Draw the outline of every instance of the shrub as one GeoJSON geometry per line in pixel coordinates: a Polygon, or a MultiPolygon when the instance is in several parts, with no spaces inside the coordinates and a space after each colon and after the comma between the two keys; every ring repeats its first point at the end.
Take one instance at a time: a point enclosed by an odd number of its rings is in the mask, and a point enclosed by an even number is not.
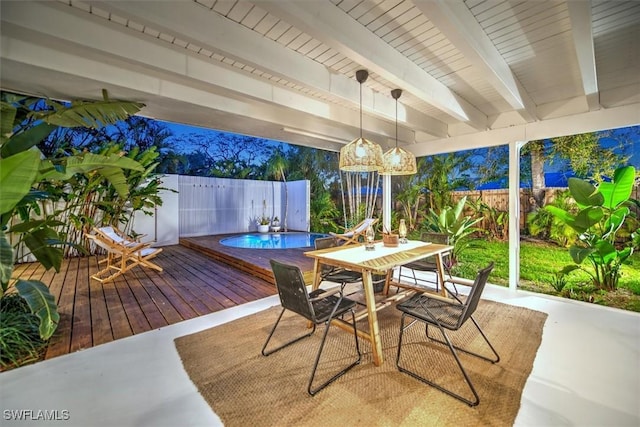
{"type": "Polygon", "coordinates": [[[0,368],[4,370],[9,368],[16,367],[38,360],[42,352],[46,346],[46,342],[40,338],[39,328],[40,320],[36,315],[32,314],[30,309],[25,300],[16,293],[12,293],[4,296],[0,301],[0,368]]]}

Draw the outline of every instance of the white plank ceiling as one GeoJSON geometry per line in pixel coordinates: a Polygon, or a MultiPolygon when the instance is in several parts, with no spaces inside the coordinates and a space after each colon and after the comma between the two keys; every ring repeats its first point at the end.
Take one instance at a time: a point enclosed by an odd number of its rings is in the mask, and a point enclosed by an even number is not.
{"type": "Polygon", "coordinates": [[[108,89],[112,97],[140,101],[147,105],[141,114],[157,119],[281,140],[335,151],[360,133],[360,92],[362,88],[364,135],[387,148],[395,144],[395,102],[390,95],[392,88],[404,89],[399,104],[399,144],[420,155],[640,124],[640,1],[538,0],[267,0],[63,1],[59,2],[4,1],[0,2],[1,34],[0,80],[2,89],[63,99],[100,97],[102,87],[108,89]],[[354,76],[358,69],[368,69],[370,78],[360,87],[354,76]]]}

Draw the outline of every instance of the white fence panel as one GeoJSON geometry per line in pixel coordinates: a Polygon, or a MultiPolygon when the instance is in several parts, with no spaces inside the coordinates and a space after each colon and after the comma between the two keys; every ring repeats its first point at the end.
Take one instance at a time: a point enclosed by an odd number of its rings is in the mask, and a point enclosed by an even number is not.
{"type": "MultiPolygon", "coordinates": [[[[272,181],[242,180],[219,178],[179,176],[179,235],[184,237],[257,231],[257,220],[264,215],[270,218],[278,216],[282,225],[285,204],[284,183],[272,181]]],[[[288,216],[287,225],[290,230],[299,230],[308,231],[309,206],[310,202],[308,181],[298,181],[287,184],[288,192],[288,216]]]]}

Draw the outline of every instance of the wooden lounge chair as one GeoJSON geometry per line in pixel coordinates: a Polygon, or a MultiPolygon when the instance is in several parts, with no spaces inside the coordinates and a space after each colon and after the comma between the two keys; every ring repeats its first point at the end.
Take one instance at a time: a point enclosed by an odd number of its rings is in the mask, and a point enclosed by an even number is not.
{"type": "Polygon", "coordinates": [[[120,230],[111,226],[104,226],[106,227],[94,228],[94,233],[102,236],[115,242],[131,247],[140,244],[140,239],[143,235],[133,238],[129,236],[120,230]]]}
{"type": "Polygon", "coordinates": [[[96,245],[105,249],[107,256],[105,260],[100,261],[100,263],[106,262],[106,267],[90,277],[102,283],[108,281],[112,280],[138,265],[151,268],[162,272],[161,266],[149,261],[163,250],[160,248],[151,248],[149,243],[142,243],[127,239],[118,234],[111,237],[109,232],[114,231],[111,227],[105,227],[113,230],[98,229],[94,228],[94,234],[86,234],[86,237],[95,243],[96,245]]]}
{"type": "Polygon", "coordinates": [[[340,240],[344,241],[343,244],[360,243],[360,237],[364,238],[367,228],[374,225],[378,222],[378,218],[367,218],[352,228],[348,230],[341,234],[333,233],[329,233],[340,240]]]}

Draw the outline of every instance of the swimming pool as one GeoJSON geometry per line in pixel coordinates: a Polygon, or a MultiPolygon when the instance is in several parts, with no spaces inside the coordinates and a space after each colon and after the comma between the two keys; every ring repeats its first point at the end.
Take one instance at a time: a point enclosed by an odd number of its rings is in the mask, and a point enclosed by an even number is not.
{"type": "Polygon", "coordinates": [[[316,233],[294,232],[289,232],[285,233],[251,233],[225,238],[220,240],[220,244],[227,246],[239,248],[274,249],[284,249],[308,247],[313,247],[315,239],[328,236],[326,234],[316,233]]]}

